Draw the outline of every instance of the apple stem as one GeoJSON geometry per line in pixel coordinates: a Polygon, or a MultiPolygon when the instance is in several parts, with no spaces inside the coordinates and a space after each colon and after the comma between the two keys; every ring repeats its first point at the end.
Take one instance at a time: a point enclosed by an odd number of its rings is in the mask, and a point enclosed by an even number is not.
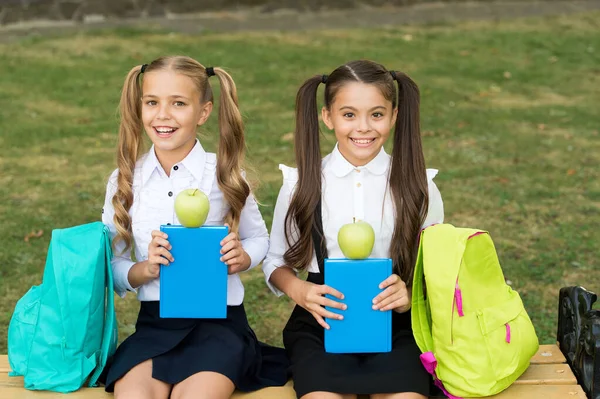
{"type": "Polygon", "coordinates": [[[192,192],[192,196],[196,194],[195,193],[200,189],[196,189],[192,192]]]}
{"type": "Polygon", "coordinates": [[[353,217],[353,223],[356,223],[356,217],[353,217]]]}

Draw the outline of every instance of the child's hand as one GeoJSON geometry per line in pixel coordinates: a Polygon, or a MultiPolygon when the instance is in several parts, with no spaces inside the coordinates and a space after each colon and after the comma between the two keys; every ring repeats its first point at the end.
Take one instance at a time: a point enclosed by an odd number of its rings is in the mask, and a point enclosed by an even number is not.
{"type": "Polygon", "coordinates": [[[325,297],[327,293],[341,300],[344,300],[344,295],[338,291],[326,285],[316,284],[301,280],[297,291],[292,299],[300,306],[310,312],[319,324],[326,329],[330,329],[330,326],[325,322],[324,318],[343,320],[343,316],[327,310],[326,311],[325,306],[343,310],[347,310],[347,305],[325,297]]]}
{"type": "MultiPolygon", "coordinates": [[[[228,274],[234,274],[246,270],[250,267],[251,261],[250,257],[244,250],[240,241],[237,233],[231,232],[221,241],[220,245],[222,246],[221,251],[222,257],[219,259],[228,266],[228,274]]],[[[225,226],[229,227],[227,224],[225,226]]]]}
{"type": "Polygon", "coordinates": [[[393,310],[399,313],[403,313],[409,310],[411,306],[411,302],[408,289],[405,284],[398,275],[392,274],[379,285],[379,289],[386,289],[373,299],[373,309],[382,311],[393,310]]]}
{"type": "Polygon", "coordinates": [[[166,233],[156,230],[152,230],[152,239],[148,247],[148,258],[145,272],[150,279],[158,278],[160,271],[160,265],[162,264],[167,266],[175,260],[169,251],[173,248],[167,239],[168,237],[166,233]]]}

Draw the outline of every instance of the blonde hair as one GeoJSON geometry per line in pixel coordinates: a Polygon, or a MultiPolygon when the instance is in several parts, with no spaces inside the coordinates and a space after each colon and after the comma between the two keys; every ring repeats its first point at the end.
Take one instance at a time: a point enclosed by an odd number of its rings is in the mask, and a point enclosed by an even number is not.
{"type": "MultiPolygon", "coordinates": [[[[121,96],[119,109],[121,118],[119,130],[117,153],[117,164],[118,168],[117,189],[112,201],[115,212],[114,221],[117,232],[113,243],[123,240],[125,244],[124,252],[130,249],[133,243],[132,222],[129,211],[133,203],[133,192],[132,187],[135,165],[143,151],[143,129],[141,111],[141,83],[139,78],[142,73],[142,64],[132,68],[126,77],[121,96]]],[[[225,221],[233,231],[238,231],[241,212],[251,189],[241,173],[244,158],[245,146],[242,117],[239,110],[236,86],[230,75],[221,68],[216,67],[212,69],[220,81],[219,128],[219,142],[217,158],[217,181],[230,208],[225,217],[225,221]]],[[[160,57],[145,66],[144,73],[160,70],[171,70],[189,77],[193,80],[200,93],[202,102],[213,102],[213,93],[208,80],[207,69],[194,59],[183,56],[160,57]]]]}

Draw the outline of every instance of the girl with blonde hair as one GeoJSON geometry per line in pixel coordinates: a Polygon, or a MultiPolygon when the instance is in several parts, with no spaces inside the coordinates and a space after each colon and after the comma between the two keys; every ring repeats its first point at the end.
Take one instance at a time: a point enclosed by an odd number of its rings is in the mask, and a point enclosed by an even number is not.
{"type": "Polygon", "coordinates": [[[243,303],[244,288],[238,274],[258,265],[267,253],[269,242],[266,226],[242,170],[245,147],[242,118],[239,110],[236,87],[230,75],[221,68],[208,68],[188,57],[160,57],[150,63],[133,67],[126,77],[120,101],[121,118],[117,152],[118,167],[109,178],[102,220],[111,230],[115,255],[112,261],[115,291],[122,297],[129,291],[136,292],[140,307],[135,332],[119,346],[107,374],[106,390],[115,392],[116,398],[229,398],[235,389],[249,391],[272,385],[283,385],[286,381],[286,360],[283,350],[259,343],[248,323],[243,303]],[[159,315],[160,285],[160,266],[173,262],[168,235],[158,230],[161,224],[180,224],[174,212],[174,201],[179,192],[189,188],[198,188],[208,196],[211,205],[206,224],[228,225],[231,231],[221,243],[222,261],[228,266],[227,319],[161,319],[159,315]],[[197,128],[207,121],[213,109],[213,93],[208,80],[215,75],[220,83],[218,154],[206,152],[197,138],[197,128]],[[153,144],[150,150],[144,154],[144,132],[153,144]]]}

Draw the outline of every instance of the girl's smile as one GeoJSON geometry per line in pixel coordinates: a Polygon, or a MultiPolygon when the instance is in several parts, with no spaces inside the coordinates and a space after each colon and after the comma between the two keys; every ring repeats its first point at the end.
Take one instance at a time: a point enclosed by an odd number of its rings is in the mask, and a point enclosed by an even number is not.
{"type": "Polygon", "coordinates": [[[172,136],[172,135],[179,129],[175,127],[161,126],[153,126],[153,128],[157,136],[161,138],[167,138],[172,136]]]}

